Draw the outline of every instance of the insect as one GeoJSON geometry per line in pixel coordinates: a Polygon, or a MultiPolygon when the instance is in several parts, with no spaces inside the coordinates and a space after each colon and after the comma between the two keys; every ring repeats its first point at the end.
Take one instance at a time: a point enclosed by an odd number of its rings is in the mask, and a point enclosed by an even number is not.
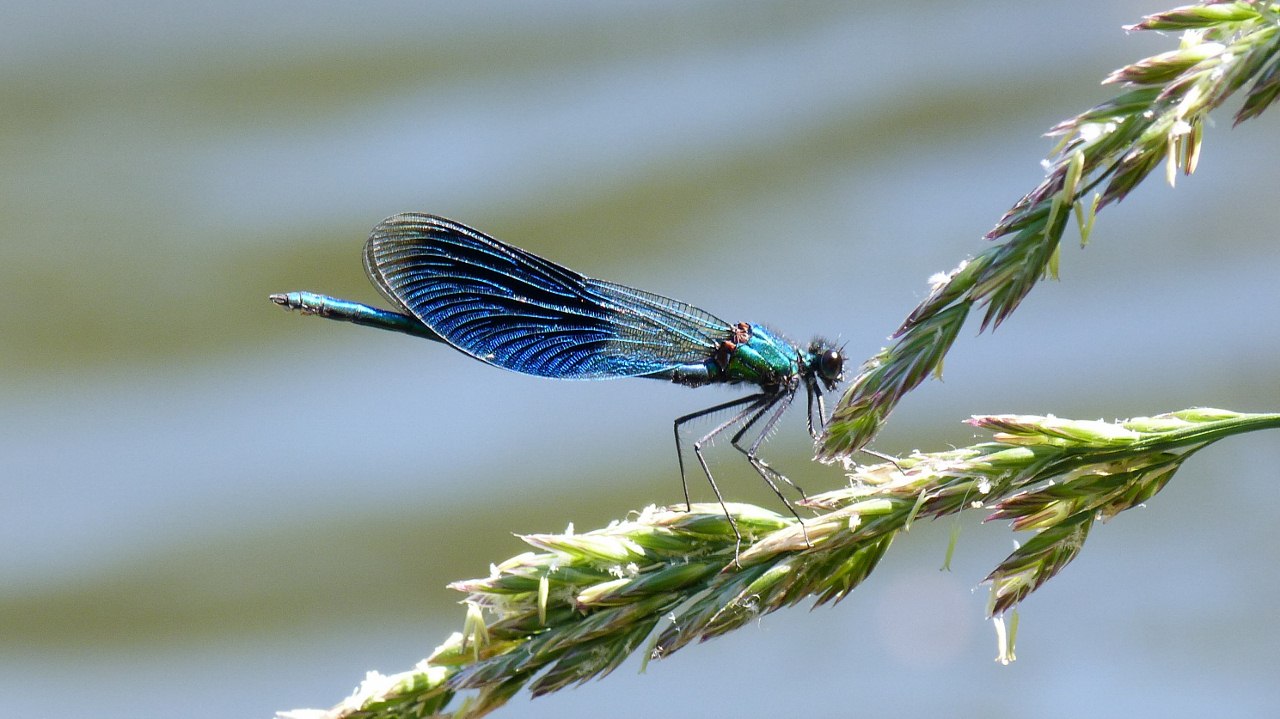
{"type": "Polygon", "coordinates": [[[724,410],[737,410],[693,444],[694,453],[740,543],[742,538],[703,455],[703,444],[737,426],[730,440],[799,521],[778,482],[796,486],[759,457],[758,450],[803,386],[807,395],[809,433],[816,438],[825,416],[822,390],[832,390],[842,377],[844,357],[829,341],[819,339],[802,349],[761,326],[742,322],[730,324],[699,308],[649,292],[588,277],[454,221],[428,214],[402,213],[383,220],[372,231],[363,251],[368,276],[396,312],[309,292],[274,293],[269,299],[288,309],[443,342],[486,364],[535,376],[588,380],[633,377],[660,379],[691,387],[718,384],[754,386],[754,393],[679,417],[674,422],[676,447],[686,507],[690,506],[680,429],[685,423],[724,410]],[[757,431],[747,446],[741,440],[755,427],[757,431]]]}

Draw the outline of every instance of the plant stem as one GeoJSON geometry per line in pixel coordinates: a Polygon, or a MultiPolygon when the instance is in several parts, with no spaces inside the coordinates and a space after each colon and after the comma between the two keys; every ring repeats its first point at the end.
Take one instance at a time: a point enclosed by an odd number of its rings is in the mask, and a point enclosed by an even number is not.
{"type": "MultiPolygon", "coordinates": [[[[992,441],[942,452],[914,455],[875,465],[850,467],[850,485],[804,501],[819,514],[803,522],[747,504],[728,504],[746,547],[735,559],[736,537],[719,504],[695,504],[692,510],[645,508],[630,519],[582,534],[541,534],[522,537],[535,549],[497,564],[487,578],[456,582],[450,586],[467,594],[468,610],[463,632],[455,633],[414,669],[389,677],[372,674],[357,693],[330,711],[303,710],[281,714],[289,719],[396,718],[435,716],[478,717],[502,705],[526,684],[535,696],[606,675],[642,646],[651,659],[667,656],[690,643],[717,637],[774,611],[812,597],[816,605],[843,599],[872,572],[895,538],[918,517],[938,517],[980,508],[992,519],[1012,519],[1013,529],[1036,532],[986,577],[992,592],[991,613],[999,618],[1077,557],[1093,524],[1151,499],[1195,451],[1221,438],[1280,426],[1280,414],[1245,414],[1213,409],[1195,409],[1114,423],[1012,415],[973,417],[969,423],[995,432],[992,441]],[[455,703],[463,689],[476,693],[455,703]]],[[[1001,656],[1012,657],[1011,636],[1001,656]]]]}

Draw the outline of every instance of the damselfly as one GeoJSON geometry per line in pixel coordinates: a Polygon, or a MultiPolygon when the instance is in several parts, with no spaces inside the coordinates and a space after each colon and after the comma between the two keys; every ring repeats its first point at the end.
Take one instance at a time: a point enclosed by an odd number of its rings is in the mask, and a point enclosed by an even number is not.
{"type": "Polygon", "coordinates": [[[802,349],[759,325],[740,322],[732,325],[698,308],[650,292],[593,279],[451,220],[417,212],[388,217],[374,228],[364,248],[366,274],[396,312],[309,292],[274,294],[269,299],[289,309],[439,341],[487,364],[531,375],[561,379],[656,378],[692,387],[714,384],[753,384],[754,393],[679,417],[674,422],[676,449],[687,508],[689,499],[681,442],[682,424],[724,410],[737,410],[693,444],[695,455],[740,542],[741,537],[703,455],[703,445],[736,426],[730,440],[797,519],[778,482],[792,483],[758,456],[760,446],[775,427],[802,386],[807,393],[809,433],[816,438],[825,418],[822,389],[832,390],[842,376],[844,357],[829,341],[818,339],[802,349]],[[748,446],[741,441],[754,428],[758,430],[748,446]]]}

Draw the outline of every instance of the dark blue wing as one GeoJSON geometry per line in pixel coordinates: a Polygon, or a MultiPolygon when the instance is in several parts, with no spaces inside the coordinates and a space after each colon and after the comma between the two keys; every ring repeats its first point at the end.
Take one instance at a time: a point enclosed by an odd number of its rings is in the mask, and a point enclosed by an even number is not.
{"type": "Polygon", "coordinates": [[[695,307],[651,293],[590,278],[450,220],[425,214],[405,213],[390,217],[375,227],[365,247],[365,270],[384,296],[441,335],[450,345],[486,363],[527,374],[566,379],[595,379],[653,374],[678,366],[704,363],[731,331],[725,322],[695,307]]]}

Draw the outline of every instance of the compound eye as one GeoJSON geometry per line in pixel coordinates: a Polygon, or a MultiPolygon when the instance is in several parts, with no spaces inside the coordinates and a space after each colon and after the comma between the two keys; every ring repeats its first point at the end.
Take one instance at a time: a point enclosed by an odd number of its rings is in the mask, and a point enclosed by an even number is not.
{"type": "Polygon", "coordinates": [[[844,358],[839,351],[833,349],[823,352],[820,357],[818,369],[821,376],[826,379],[834,381],[839,379],[842,373],[843,369],[844,358]]]}

